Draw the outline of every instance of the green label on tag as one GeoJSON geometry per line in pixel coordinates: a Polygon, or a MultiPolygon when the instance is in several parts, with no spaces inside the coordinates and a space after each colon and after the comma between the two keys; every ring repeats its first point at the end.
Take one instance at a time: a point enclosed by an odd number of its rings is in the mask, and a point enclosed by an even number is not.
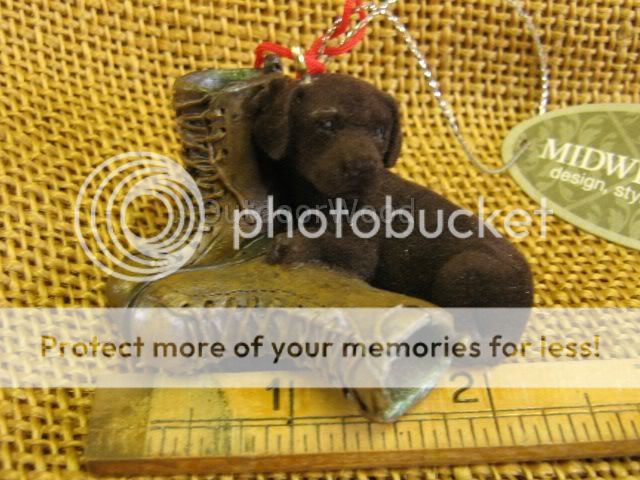
{"type": "Polygon", "coordinates": [[[614,242],[640,250],[640,105],[602,104],[573,107],[545,114],[518,125],[506,138],[502,151],[503,161],[507,162],[520,152],[524,152],[510,171],[516,181],[526,193],[539,202],[545,196],[554,214],[589,232],[614,242]]]}

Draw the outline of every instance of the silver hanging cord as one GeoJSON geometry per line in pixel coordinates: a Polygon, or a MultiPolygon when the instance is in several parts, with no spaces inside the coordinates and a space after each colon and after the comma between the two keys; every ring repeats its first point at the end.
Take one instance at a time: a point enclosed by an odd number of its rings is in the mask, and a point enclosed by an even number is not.
{"type": "MultiPolygon", "coordinates": [[[[500,167],[494,168],[487,166],[475,156],[460,129],[458,122],[449,102],[444,98],[440,85],[433,73],[425,57],[422,53],[415,39],[408,31],[405,25],[389,9],[398,0],[385,0],[379,4],[369,3],[363,4],[355,10],[356,13],[363,10],[367,12],[366,16],[357,22],[355,26],[345,33],[345,41],[351,38],[378,16],[384,16],[402,37],[407,47],[416,59],[421,70],[427,81],[427,84],[450,128],[463,150],[468,160],[484,173],[493,174],[499,174],[511,168],[523,155],[530,145],[527,141],[510,161],[500,167]]],[[[533,38],[540,69],[541,94],[537,110],[539,115],[546,113],[550,95],[550,73],[547,53],[532,17],[525,10],[520,0],[506,0],[524,21],[527,30],[533,38]]],[[[322,45],[319,51],[319,57],[326,64],[332,58],[323,54],[327,43],[343,19],[338,18],[322,37],[322,45]]]]}

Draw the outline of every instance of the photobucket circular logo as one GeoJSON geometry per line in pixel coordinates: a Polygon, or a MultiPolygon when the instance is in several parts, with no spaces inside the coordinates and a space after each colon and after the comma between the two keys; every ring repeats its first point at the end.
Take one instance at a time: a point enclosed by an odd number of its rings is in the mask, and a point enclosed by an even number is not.
{"type": "Polygon", "coordinates": [[[76,199],[74,218],[74,228],[83,250],[96,265],[108,274],[124,280],[141,282],[155,280],[174,272],[186,264],[193,255],[201,239],[204,225],[204,206],[202,196],[194,180],[184,168],[170,158],[152,152],[128,152],[110,158],[96,167],[85,180],[76,199]],[[145,200],[159,202],[166,211],[166,226],[154,236],[146,237],[139,235],[132,230],[127,220],[127,212],[135,202],[145,200]],[[116,268],[111,268],[101,258],[107,258],[116,268]]]}

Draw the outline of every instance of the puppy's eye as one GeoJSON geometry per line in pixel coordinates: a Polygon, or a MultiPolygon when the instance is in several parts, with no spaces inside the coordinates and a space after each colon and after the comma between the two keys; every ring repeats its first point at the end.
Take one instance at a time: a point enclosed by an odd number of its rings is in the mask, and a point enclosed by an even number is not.
{"type": "Polygon", "coordinates": [[[384,140],[386,134],[386,130],[384,126],[379,126],[375,129],[374,134],[377,140],[384,140]]]}
{"type": "Polygon", "coordinates": [[[336,122],[332,119],[323,119],[325,120],[320,120],[318,123],[319,128],[323,130],[328,132],[333,131],[335,130],[337,126],[336,122]]]}

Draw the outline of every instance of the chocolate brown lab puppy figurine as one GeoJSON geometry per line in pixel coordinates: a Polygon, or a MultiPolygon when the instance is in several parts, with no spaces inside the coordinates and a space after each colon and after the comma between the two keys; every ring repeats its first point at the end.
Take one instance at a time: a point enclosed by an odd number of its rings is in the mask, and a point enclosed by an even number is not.
{"type": "MultiPolygon", "coordinates": [[[[529,268],[524,258],[508,241],[495,235],[474,216],[430,190],[401,178],[387,170],[395,164],[400,152],[402,138],[397,104],[393,98],[364,82],[345,75],[324,74],[313,77],[309,83],[280,78],[251,100],[256,117],[252,135],[256,146],[265,156],[265,171],[273,174],[283,195],[281,203],[293,208],[304,206],[321,209],[329,220],[327,231],[316,239],[297,230],[290,239],[286,234],[279,234],[269,259],[276,263],[320,262],[358,275],[377,287],[421,298],[443,307],[529,307],[532,303],[532,282],[529,268]],[[346,209],[367,206],[380,213],[384,220],[378,233],[371,238],[362,238],[327,212],[338,205],[336,199],[343,199],[346,209]],[[389,201],[397,210],[413,204],[414,231],[404,238],[388,238],[384,222],[385,207],[389,201]],[[438,225],[443,226],[441,233],[428,238],[419,231],[419,215],[426,232],[436,232],[438,225]],[[451,222],[459,234],[446,227],[451,222]]],[[[406,217],[394,216],[391,226],[395,232],[404,232],[408,226],[406,217]]],[[[376,226],[372,220],[367,227],[364,214],[356,219],[362,233],[370,231],[376,226]]],[[[316,231],[322,224],[315,222],[316,231]]]]}

